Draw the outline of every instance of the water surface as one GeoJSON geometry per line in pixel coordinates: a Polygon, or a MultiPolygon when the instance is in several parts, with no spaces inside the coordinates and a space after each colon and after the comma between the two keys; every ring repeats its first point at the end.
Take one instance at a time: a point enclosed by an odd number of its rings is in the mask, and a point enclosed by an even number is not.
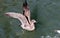
{"type": "Polygon", "coordinates": [[[22,13],[23,10],[22,9],[23,0],[0,0],[0,38],[60,38],[60,34],[59,34],[53,30],[55,30],[60,29],[60,0],[28,0],[28,2],[31,12],[31,18],[36,20],[37,21],[35,25],[36,27],[36,29],[34,31],[30,32],[22,29],[19,25],[21,25],[20,21],[16,19],[9,17],[5,16],[4,13],[9,12],[15,12],[22,13]]]}

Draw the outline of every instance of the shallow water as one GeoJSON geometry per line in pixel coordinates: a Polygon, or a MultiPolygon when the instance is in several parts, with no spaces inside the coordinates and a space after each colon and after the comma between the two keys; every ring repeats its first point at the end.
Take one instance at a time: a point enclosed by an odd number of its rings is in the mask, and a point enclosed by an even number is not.
{"type": "Polygon", "coordinates": [[[37,21],[35,25],[36,27],[36,29],[35,30],[31,32],[24,30],[20,27],[21,24],[19,20],[9,17],[5,16],[4,13],[9,12],[15,12],[22,13],[23,10],[22,9],[23,0],[0,0],[0,38],[60,38],[60,33],[59,35],[56,31],[55,33],[55,30],[60,29],[60,0],[28,0],[28,2],[31,12],[31,18],[36,20],[37,21]]]}

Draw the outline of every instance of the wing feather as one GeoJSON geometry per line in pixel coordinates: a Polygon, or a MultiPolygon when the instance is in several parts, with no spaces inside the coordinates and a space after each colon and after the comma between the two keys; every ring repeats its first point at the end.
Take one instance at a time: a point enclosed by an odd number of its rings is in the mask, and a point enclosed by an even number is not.
{"type": "Polygon", "coordinates": [[[9,12],[5,13],[5,14],[11,17],[19,19],[19,22],[20,20],[22,24],[24,24],[28,23],[27,19],[26,18],[23,14],[19,13],[12,12],[9,12]]]}
{"type": "Polygon", "coordinates": [[[30,10],[28,6],[27,1],[25,0],[25,2],[23,4],[23,15],[25,15],[28,19],[29,23],[30,21],[30,10]]]}

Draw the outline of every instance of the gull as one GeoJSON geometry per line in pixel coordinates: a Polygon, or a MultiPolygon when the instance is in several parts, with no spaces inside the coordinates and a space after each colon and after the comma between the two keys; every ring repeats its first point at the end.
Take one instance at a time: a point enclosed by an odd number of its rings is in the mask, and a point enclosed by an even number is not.
{"type": "Polygon", "coordinates": [[[26,0],[23,4],[23,14],[20,13],[10,12],[5,13],[5,15],[10,16],[10,17],[18,19],[21,23],[21,27],[26,30],[31,31],[35,30],[35,26],[34,23],[37,22],[33,19],[34,20],[30,20],[30,11],[27,3],[26,0]]]}

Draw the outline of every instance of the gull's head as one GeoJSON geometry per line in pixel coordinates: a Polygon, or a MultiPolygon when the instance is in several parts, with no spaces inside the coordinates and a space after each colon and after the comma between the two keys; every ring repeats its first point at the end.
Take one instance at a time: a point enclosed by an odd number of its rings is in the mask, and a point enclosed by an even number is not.
{"type": "Polygon", "coordinates": [[[32,23],[36,23],[36,20],[32,19],[34,20],[31,20],[32,23]]]}

